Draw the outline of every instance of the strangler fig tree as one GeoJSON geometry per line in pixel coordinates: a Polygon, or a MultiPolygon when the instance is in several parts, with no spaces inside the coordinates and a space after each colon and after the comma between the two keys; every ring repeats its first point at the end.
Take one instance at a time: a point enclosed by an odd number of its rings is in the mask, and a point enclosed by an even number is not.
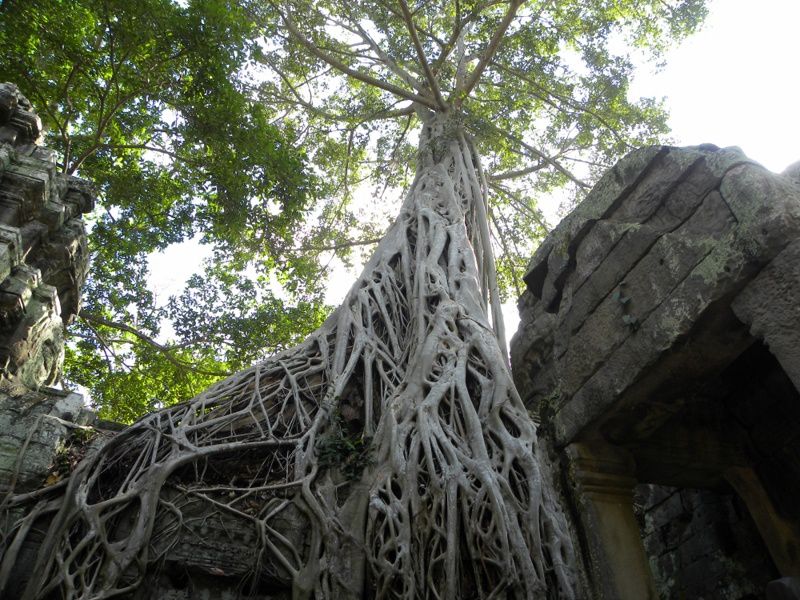
{"type": "Polygon", "coordinates": [[[536,429],[514,387],[505,353],[496,250],[514,263],[513,243],[527,236],[537,216],[526,194],[568,183],[581,190],[594,171],[634,144],[650,140],[663,130],[663,116],[655,103],[627,99],[631,62],[611,51],[631,45],[656,56],[669,41],[692,31],[703,15],[702,3],[657,0],[489,2],[383,0],[375,1],[265,3],[247,7],[252,18],[263,24],[261,93],[293,119],[319,169],[343,184],[337,202],[320,210],[324,219],[345,211],[354,180],[373,164],[378,182],[389,188],[408,184],[398,213],[340,307],[304,342],[236,374],[190,400],[142,418],[80,464],[63,486],[5,500],[6,510],[24,506],[27,513],[7,536],[0,572],[0,589],[10,589],[20,548],[36,528],[44,531],[29,579],[19,594],[26,600],[46,598],[53,593],[86,600],[130,595],[148,583],[198,517],[232,520],[251,531],[255,560],[230,588],[255,589],[268,574],[274,594],[284,589],[297,598],[578,598],[575,550],[537,444],[536,429]],[[410,164],[414,173],[407,183],[397,174],[410,164]],[[417,138],[416,154],[407,152],[411,134],[417,138]]]}

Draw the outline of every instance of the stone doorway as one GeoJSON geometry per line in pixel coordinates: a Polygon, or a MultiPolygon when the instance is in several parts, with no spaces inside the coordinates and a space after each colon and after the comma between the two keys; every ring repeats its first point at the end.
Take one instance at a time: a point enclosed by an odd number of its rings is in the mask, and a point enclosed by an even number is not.
{"type": "Polygon", "coordinates": [[[638,151],[621,160],[545,241],[532,259],[526,279],[528,290],[520,300],[521,326],[512,343],[512,365],[519,390],[532,413],[542,421],[540,435],[562,462],[564,491],[587,567],[587,597],[612,599],[673,598],[726,598],[765,597],[769,577],[800,577],[800,353],[800,189],[794,177],[771,174],[734,149],[702,148],[651,148],[638,151]],[[694,584],[679,590],[657,558],[664,556],[680,557],[692,536],[655,543],[654,530],[674,522],[670,534],[677,535],[682,517],[689,525],[705,513],[718,513],[708,521],[719,533],[705,536],[706,553],[700,535],[686,558],[676,562],[694,584]],[[727,552],[729,533],[741,528],[745,553],[727,552]],[[634,490],[650,485],[641,501],[645,543],[634,506],[634,490]],[[657,508],[678,501],[682,510],[659,516],[657,508]],[[724,577],[739,584],[725,589],[711,583],[724,577]]]}

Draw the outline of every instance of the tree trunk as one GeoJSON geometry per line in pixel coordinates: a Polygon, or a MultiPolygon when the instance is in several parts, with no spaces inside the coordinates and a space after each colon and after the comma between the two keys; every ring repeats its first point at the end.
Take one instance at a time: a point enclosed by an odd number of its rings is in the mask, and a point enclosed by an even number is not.
{"type": "MultiPolygon", "coordinates": [[[[513,385],[506,360],[486,214],[486,187],[478,156],[455,116],[427,114],[421,137],[417,176],[397,218],[343,303],[305,343],[230,377],[191,401],[145,417],[79,466],[58,502],[46,499],[54,516],[24,598],[40,598],[56,587],[72,598],[103,598],[140,585],[151,564],[166,555],[188,517],[187,497],[203,503],[208,509],[244,521],[256,532],[259,559],[252,572],[267,563],[290,584],[296,598],[515,598],[574,597],[573,550],[547,474],[540,466],[535,429],[513,385]],[[287,520],[298,524],[304,536],[286,527],[287,520]]],[[[7,551],[0,573],[1,588],[14,559],[7,551]]]]}

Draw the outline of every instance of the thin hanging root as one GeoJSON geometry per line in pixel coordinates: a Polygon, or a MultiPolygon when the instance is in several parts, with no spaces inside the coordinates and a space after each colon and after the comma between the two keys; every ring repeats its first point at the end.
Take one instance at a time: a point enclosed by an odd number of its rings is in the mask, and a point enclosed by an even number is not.
{"type": "Polygon", "coordinates": [[[7,508],[28,513],[6,537],[0,572],[0,594],[16,585],[18,551],[39,513],[52,515],[43,541],[26,586],[14,592],[25,600],[41,599],[57,588],[66,598],[95,599],[124,595],[148,579],[186,531],[211,519],[232,519],[253,530],[254,561],[246,578],[256,582],[264,565],[271,564],[273,580],[282,578],[298,598],[360,598],[366,588],[376,598],[573,598],[573,552],[563,519],[537,457],[536,431],[513,385],[497,335],[502,333],[486,215],[486,187],[474,147],[463,134],[442,116],[430,118],[421,139],[418,174],[399,216],[340,308],[301,345],[232,376],[188,402],[151,414],[111,440],[102,450],[79,465],[66,486],[42,496],[10,498],[7,508]],[[493,304],[495,333],[488,323],[487,300],[493,304]]]}

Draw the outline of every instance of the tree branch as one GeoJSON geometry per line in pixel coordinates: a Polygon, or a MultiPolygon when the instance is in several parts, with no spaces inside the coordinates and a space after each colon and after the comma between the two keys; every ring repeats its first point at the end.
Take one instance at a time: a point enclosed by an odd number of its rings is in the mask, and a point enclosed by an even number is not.
{"type": "Polygon", "coordinates": [[[332,251],[359,246],[363,246],[376,244],[380,242],[383,238],[369,238],[371,239],[353,240],[336,244],[314,246],[314,245],[297,247],[289,250],[293,252],[324,251],[332,251]]]}
{"type": "Polygon", "coordinates": [[[100,148],[119,149],[137,149],[159,153],[163,154],[177,160],[190,164],[198,165],[198,162],[189,158],[182,156],[178,154],[155,146],[151,146],[144,144],[102,144],[100,148]]]}
{"type": "Polygon", "coordinates": [[[437,104],[441,110],[446,110],[447,107],[435,78],[418,37],[416,27],[414,24],[412,16],[405,0],[398,0],[402,13],[405,22],[420,63],[422,67],[431,90],[435,98],[437,104]]]}
{"type": "Polygon", "coordinates": [[[109,327],[132,334],[138,339],[161,352],[168,361],[178,368],[185,370],[190,370],[200,374],[212,376],[228,376],[231,372],[209,371],[195,367],[191,364],[176,358],[169,347],[158,342],[154,339],[138,330],[126,324],[108,320],[92,313],[81,311],[78,316],[88,323],[109,327]]]}
{"type": "Polygon", "coordinates": [[[543,162],[540,162],[525,168],[516,170],[512,170],[488,176],[491,181],[498,181],[516,178],[544,169],[547,163],[543,162]]]}
{"type": "Polygon", "coordinates": [[[438,108],[435,102],[430,99],[390,83],[382,81],[348,66],[342,62],[319,49],[314,43],[303,35],[295,25],[288,12],[285,13],[276,7],[281,18],[292,36],[315,56],[341,72],[367,84],[377,87],[411,101],[416,102],[434,110],[438,108]]]}
{"type": "Polygon", "coordinates": [[[518,137],[497,127],[492,122],[486,123],[497,132],[520,146],[530,155],[548,164],[564,175],[575,184],[584,189],[590,188],[590,185],[577,177],[556,160],[548,156],[539,150],[528,144],[518,137]]]}
{"type": "Polygon", "coordinates": [[[500,43],[514,18],[519,7],[523,4],[524,0],[511,0],[508,10],[493,34],[491,39],[474,70],[470,74],[462,90],[453,90],[456,95],[455,102],[459,107],[463,100],[467,98],[479,80],[481,75],[496,53],[500,43]]]}
{"type": "MultiPolygon", "coordinates": [[[[123,107],[125,103],[134,98],[138,94],[144,90],[136,90],[118,99],[107,115],[98,117],[97,129],[94,135],[94,141],[89,148],[84,151],[66,171],[67,175],[76,173],[83,163],[86,160],[103,145],[100,140],[104,136],[106,128],[109,126],[114,115],[123,107]]],[[[103,107],[102,103],[99,115],[102,115],[103,107]]]]}
{"type": "Polygon", "coordinates": [[[497,234],[494,238],[499,241],[503,249],[503,257],[500,257],[498,260],[506,259],[517,297],[522,296],[523,291],[516,268],[514,268],[512,254],[507,242],[507,236],[503,234],[503,232],[494,214],[495,211],[490,211],[489,216],[491,221],[497,234]]]}
{"type": "MultiPolygon", "coordinates": [[[[262,94],[268,95],[276,101],[294,107],[299,106],[311,113],[334,122],[348,122],[353,121],[353,116],[346,113],[336,113],[328,111],[317,106],[302,97],[297,87],[291,82],[283,71],[269,61],[270,65],[287,87],[294,100],[278,92],[262,88],[262,94]]],[[[358,123],[364,123],[372,121],[397,118],[414,114],[413,104],[403,108],[395,109],[390,107],[358,118],[358,123]]],[[[280,123],[287,113],[273,120],[272,123],[280,123]]],[[[401,99],[396,101],[394,105],[405,100],[401,99]]],[[[285,110],[290,111],[291,107],[285,110]]]]}
{"type": "Polygon", "coordinates": [[[512,191],[496,183],[490,183],[489,186],[494,190],[507,198],[519,208],[529,214],[547,234],[552,230],[539,211],[532,208],[526,203],[521,201],[512,191]]]}
{"type": "Polygon", "coordinates": [[[421,85],[412,74],[407,71],[389,56],[358,22],[351,14],[350,16],[356,29],[346,28],[363,39],[362,40],[377,54],[378,62],[381,62],[401,79],[422,95],[425,91],[424,86],[421,85]]]}
{"type": "Polygon", "coordinates": [[[600,115],[596,112],[576,102],[557,93],[547,89],[537,83],[526,74],[515,68],[511,67],[492,61],[492,66],[499,70],[518,78],[528,84],[533,86],[541,91],[543,95],[531,93],[531,95],[541,100],[556,110],[571,114],[568,110],[552,101],[547,98],[548,96],[554,98],[574,111],[582,112],[590,116],[595,119],[612,134],[615,138],[629,148],[633,147],[619,132],[600,115]]]}

